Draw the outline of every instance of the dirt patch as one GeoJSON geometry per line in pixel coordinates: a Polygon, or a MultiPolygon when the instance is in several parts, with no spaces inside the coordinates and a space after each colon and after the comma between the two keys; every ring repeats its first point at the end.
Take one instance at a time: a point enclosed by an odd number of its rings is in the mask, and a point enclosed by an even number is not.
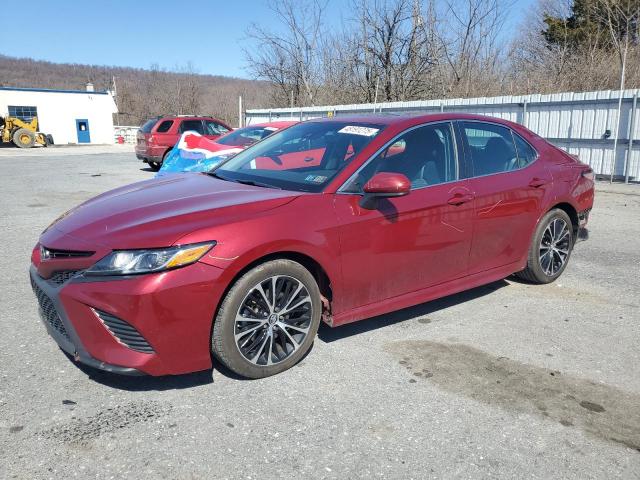
{"type": "Polygon", "coordinates": [[[143,402],[141,403],[131,403],[106,409],[86,418],[75,418],[68,422],[41,432],[41,436],[48,439],[61,441],[67,443],[85,443],[104,434],[127,428],[139,423],[153,421],[169,413],[170,407],[153,402],[143,402]]]}
{"type": "Polygon", "coordinates": [[[468,397],[480,402],[505,409],[543,416],[568,427],[575,427],[602,439],[619,443],[640,452],[640,395],[634,395],[611,386],[565,375],[560,372],[520,363],[505,357],[496,357],[463,344],[444,344],[426,341],[398,341],[387,344],[387,350],[394,355],[415,381],[427,381],[447,391],[468,397]]]}

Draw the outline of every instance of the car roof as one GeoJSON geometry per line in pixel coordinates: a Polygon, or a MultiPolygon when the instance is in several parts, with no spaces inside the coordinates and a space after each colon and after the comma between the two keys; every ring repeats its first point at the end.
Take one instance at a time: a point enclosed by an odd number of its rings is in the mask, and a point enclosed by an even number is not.
{"type": "Polygon", "coordinates": [[[311,122],[321,122],[325,121],[332,122],[342,122],[367,123],[387,126],[394,125],[405,127],[435,121],[449,121],[454,120],[483,121],[503,124],[506,126],[515,126],[516,124],[506,120],[482,115],[450,112],[444,113],[420,114],[403,114],[385,113],[381,114],[349,115],[319,118],[308,120],[311,122]]]}
{"type": "Polygon", "coordinates": [[[271,122],[267,122],[259,123],[255,124],[245,125],[245,127],[265,127],[284,128],[288,127],[297,123],[300,123],[297,121],[275,121],[271,122]]]}
{"type": "Polygon", "coordinates": [[[172,119],[193,120],[210,119],[219,120],[216,118],[211,116],[189,115],[164,115],[157,118],[163,120],[168,119],[172,119]]]}

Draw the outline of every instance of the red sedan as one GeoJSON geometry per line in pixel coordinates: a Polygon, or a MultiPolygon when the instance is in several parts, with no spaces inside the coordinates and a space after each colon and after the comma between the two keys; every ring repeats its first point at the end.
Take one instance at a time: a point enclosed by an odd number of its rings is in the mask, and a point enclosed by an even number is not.
{"type": "Polygon", "coordinates": [[[211,368],[213,357],[241,376],[256,378],[275,374],[294,366],[310,348],[321,320],[334,327],[465,290],[515,274],[533,283],[551,283],[565,271],[580,228],[585,226],[595,196],[592,169],[518,124],[480,116],[443,114],[414,117],[380,116],[324,119],[301,123],[278,132],[237,154],[211,172],[170,176],[137,183],[102,194],[64,214],[45,230],[32,254],[31,279],[45,326],[61,348],[85,364],[120,373],[177,374],[211,368]]]}

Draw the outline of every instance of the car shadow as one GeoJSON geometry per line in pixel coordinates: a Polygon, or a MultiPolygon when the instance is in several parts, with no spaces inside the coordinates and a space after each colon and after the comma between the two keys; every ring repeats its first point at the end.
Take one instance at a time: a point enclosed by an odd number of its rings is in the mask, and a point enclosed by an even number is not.
{"type": "Polygon", "coordinates": [[[321,341],[329,343],[360,334],[430,314],[434,312],[488,295],[510,284],[504,279],[459,293],[389,313],[333,328],[324,323],[321,324],[318,333],[318,337],[321,341]]]}
{"type": "MultiPolygon", "coordinates": [[[[321,322],[317,337],[321,341],[329,343],[374,330],[430,314],[434,312],[488,295],[510,284],[505,279],[459,293],[421,304],[349,324],[333,328],[321,322]]],[[[77,368],[86,374],[88,378],[110,388],[129,391],[161,391],[185,389],[214,383],[214,371],[233,380],[251,381],[236,374],[214,359],[212,360],[214,367],[203,371],[179,375],[155,376],[127,376],[100,370],[77,362],[67,353],[63,352],[69,361],[77,368]]],[[[303,362],[313,349],[313,345],[298,362],[303,362]]]]}
{"type": "Polygon", "coordinates": [[[141,170],[139,171],[155,173],[157,171],[149,167],[143,167],[139,169],[141,170]]]}
{"type": "Polygon", "coordinates": [[[108,387],[121,390],[132,391],[157,391],[176,390],[205,385],[213,383],[213,369],[181,375],[169,375],[156,377],[147,375],[135,376],[130,376],[113,373],[97,369],[77,362],[68,354],[64,352],[66,357],[74,366],[87,375],[89,379],[108,387]]]}

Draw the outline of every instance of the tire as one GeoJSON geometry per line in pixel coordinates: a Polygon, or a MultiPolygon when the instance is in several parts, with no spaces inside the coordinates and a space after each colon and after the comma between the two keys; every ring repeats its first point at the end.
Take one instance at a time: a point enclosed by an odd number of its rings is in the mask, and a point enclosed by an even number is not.
{"type": "Polygon", "coordinates": [[[34,146],[36,139],[35,134],[31,131],[24,128],[20,128],[14,132],[12,137],[13,143],[17,146],[21,148],[30,148],[34,146]]]}
{"type": "Polygon", "coordinates": [[[311,348],[321,319],[322,305],[319,288],[316,281],[309,271],[299,263],[285,259],[278,259],[261,264],[246,273],[235,282],[225,297],[214,320],[211,343],[214,356],[229,369],[240,376],[253,379],[265,377],[280,373],[294,366],[311,348]],[[272,294],[274,289],[276,293],[275,309],[272,294]],[[236,320],[247,317],[247,321],[236,320]]]}
{"type": "Polygon", "coordinates": [[[523,271],[516,273],[519,278],[535,284],[544,284],[553,282],[562,274],[569,261],[574,243],[574,235],[573,226],[570,218],[566,212],[560,209],[553,209],[545,214],[539,223],[533,236],[528,256],[527,265],[523,271]]]}
{"type": "Polygon", "coordinates": [[[50,134],[46,134],[45,137],[47,146],[54,145],[54,140],[52,135],[50,134]]]}
{"type": "Polygon", "coordinates": [[[158,171],[161,167],[161,162],[152,161],[148,161],[148,164],[153,171],[158,171]]]}

